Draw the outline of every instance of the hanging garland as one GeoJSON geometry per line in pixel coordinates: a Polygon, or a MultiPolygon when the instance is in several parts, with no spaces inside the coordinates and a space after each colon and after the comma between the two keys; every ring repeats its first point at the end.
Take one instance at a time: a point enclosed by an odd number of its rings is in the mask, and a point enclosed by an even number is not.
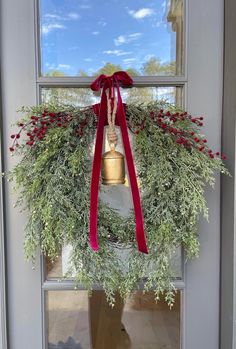
{"type": "MultiPolygon", "coordinates": [[[[126,105],[126,118],[128,129],[133,135],[133,150],[140,190],[148,251],[148,255],[141,253],[136,249],[135,224],[133,211],[128,217],[121,216],[118,211],[100,199],[98,214],[99,250],[95,253],[89,245],[90,208],[90,190],[93,147],[98,118],[93,108],[79,108],[71,106],[49,104],[21,109],[27,115],[18,123],[19,131],[11,136],[13,143],[9,151],[21,156],[21,160],[8,175],[10,180],[14,180],[16,189],[19,193],[18,204],[25,207],[29,213],[25,234],[25,251],[27,259],[33,259],[38,246],[44,255],[53,260],[57,258],[63,246],[72,245],[69,274],[75,275],[76,282],[81,283],[91,290],[96,283],[104,288],[110,303],[114,303],[116,290],[125,298],[138,287],[141,279],[145,290],[155,289],[156,300],[163,292],[169,305],[173,304],[175,293],[171,260],[177,247],[183,247],[186,258],[192,258],[198,255],[199,248],[198,233],[199,214],[209,217],[204,196],[204,188],[206,184],[214,185],[214,172],[228,173],[223,164],[225,157],[218,152],[214,153],[208,146],[205,138],[200,132],[200,128],[203,124],[203,117],[194,117],[174,106],[164,102],[154,102],[147,105],[126,105]],[[126,251],[126,258],[118,251],[126,251]]],[[[104,188],[100,184],[100,192],[104,188]]]]}

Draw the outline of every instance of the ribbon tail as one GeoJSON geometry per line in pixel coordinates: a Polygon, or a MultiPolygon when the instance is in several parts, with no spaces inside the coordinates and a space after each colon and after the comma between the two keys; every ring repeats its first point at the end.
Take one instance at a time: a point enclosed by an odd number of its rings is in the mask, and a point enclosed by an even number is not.
{"type": "Polygon", "coordinates": [[[120,94],[118,82],[117,81],[118,106],[117,115],[121,131],[123,143],[126,159],[129,175],[130,182],[133,201],[135,218],[136,222],[136,239],[138,246],[139,251],[147,254],[148,252],[145,235],[144,228],[144,224],[141,203],[140,196],[137,181],[136,173],[133,158],[132,152],[130,144],[127,126],[126,120],[126,116],[120,94]]]}
{"type": "Polygon", "coordinates": [[[99,181],[101,169],[102,155],[103,142],[105,119],[106,121],[106,94],[104,90],[103,90],[100,107],[96,137],[94,156],[93,160],[91,180],[90,193],[90,246],[94,251],[98,251],[99,248],[98,243],[97,225],[98,217],[98,201],[99,185],[99,181]]]}

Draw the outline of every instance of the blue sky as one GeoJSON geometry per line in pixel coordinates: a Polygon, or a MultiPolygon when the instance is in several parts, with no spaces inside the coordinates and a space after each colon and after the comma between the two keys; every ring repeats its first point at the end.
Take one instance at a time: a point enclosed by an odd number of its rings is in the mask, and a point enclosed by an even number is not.
{"type": "Polygon", "coordinates": [[[81,69],[91,75],[108,62],[121,65],[124,70],[130,67],[140,70],[144,62],[155,56],[165,63],[175,60],[175,34],[171,29],[171,24],[167,22],[166,18],[168,10],[168,0],[157,0],[153,1],[135,0],[126,1],[120,0],[106,0],[102,1],[88,0],[41,0],[41,37],[42,59],[42,72],[45,73],[51,70],[57,69],[69,76],[77,75],[81,69]]]}

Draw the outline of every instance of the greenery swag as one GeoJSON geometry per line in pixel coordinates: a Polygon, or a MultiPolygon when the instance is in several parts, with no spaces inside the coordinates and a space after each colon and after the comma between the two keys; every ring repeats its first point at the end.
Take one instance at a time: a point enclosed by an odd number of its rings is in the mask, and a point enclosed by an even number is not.
{"type": "Polygon", "coordinates": [[[10,180],[15,180],[15,188],[21,192],[17,203],[27,208],[29,215],[24,245],[27,259],[33,259],[38,246],[44,255],[55,260],[65,244],[69,244],[73,247],[70,258],[71,266],[71,273],[75,273],[75,280],[91,290],[94,284],[100,284],[104,289],[111,304],[115,301],[114,295],[117,290],[124,298],[138,287],[141,279],[145,290],[154,289],[156,298],[163,292],[169,305],[173,304],[175,291],[173,283],[173,272],[171,266],[171,258],[176,248],[182,246],[188,259],[198,255],[199,245],[197,232],[199,215],[203,214],[207,219],[208,213],[204,196],[204,188],[206,184],[214,185],[214,171],[218,170],[222,173],[227,173],[222,161],[224,157],[208,148],[206,140],[199,130],[202,125],[202,117],[194,117],[165,102],[157,102],[146,105],[127,105],[126,111],[129,130],[134,134],[133,149],[140,187],[149,254],[138,253],[135,240],[135,227],[132,211],[128,217],[123,217],[106,203],[100,200],[98,217],[99,243],[100,248],[98,252],[93,252],[89,245],[89,201],[91,166],[91,155],[97,120],[92,108],[83,108],[51,104],[21,109],[26,115],[18,124],[19,132],[11,136],[13,142],[10,151],[20,155],[22,159],[9,174],[10,180]],[[127,258],[120,258],[121,254],[116,252],[118,248],[128,249],[127,258]],[[19,143],[20,139],[28,138],[19,143]]]}

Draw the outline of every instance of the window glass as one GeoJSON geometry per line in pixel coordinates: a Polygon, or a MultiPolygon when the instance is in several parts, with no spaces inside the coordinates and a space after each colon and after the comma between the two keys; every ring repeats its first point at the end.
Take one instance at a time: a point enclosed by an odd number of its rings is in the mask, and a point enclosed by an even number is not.
{"type": "MultiPolygon", "coordinates": [[[[166,100],[169,102],[182,105],[182,88],[170,86],[168,87],[150,87],[142,88],[122,89],[123,102],[136,103],[147,103],[156,100],[166,100]]],[[[96,97],[90,89],[86,88],[43,88],[41,94],[42,102],[52,102],[67,103],[82,106],[91,105],[91,104],[100,102],[100,97],[96,97]]],[[[105,200],[111,206],[117,210],[120,210],[121,215],[125,212],[129,212],[133,206],[129,186],[119,185],[109,188],[107,193],[107,186],[102,185],[102,200],[105,200]]],[[[53,261],[47,260],[46,267],[46,279],[58,279],[66,276],[66,272],[68,271],[68,265],[70,257],[71,247],[69,246],[64,246],[58,258],[53,261]]],[[[182,279],[182,257],[181,248],[179,248],[175,251],[173,251],[172,264],[172,268],[174,279],[182,279]]],[[[119,136],[119,141],[116,149],[124,153],[121,141],[121,136],[119,133],[119,129],[117,129],[119,136]]],[[[106,144],[104,151],[110,150],[108,144],[106,144]]],[[[130,138],[132,142],[132,136],[130,133],[130,138]]]]}
{"type": "Polygon", "coordinates": [[[101,73],[110,74],[117,70],[127,70],[132,76],[141,75],[149,76],[154,75],[181,75],[183,70],[183,0],[133,0],[129,1],[119,0],[106,0],[102,1],[88,0],[40,0],[41,72],[43,76],[93,76],[101,73]]]}
{"type": "MultiPolygon", "coordinates": [[[[174,103],[182,107],[183,92],[182,87],[167,86],[161,87],[147,87],[127,89],[121,89],[122,98],[124,103],[132,103],[136,104],[143,103],[145,104],[157,100],[165,100],[170,103],[174,103]]],[[[92,91],[88,88],[55,88],[52,87],[48,88],[41,88],[41,99],[43,103],[55,102],[69,104],[77,105],[82,107],[96,103],[99,103],[101,97],[96,97],[92,91]]]]}
{"type": "MultiPolygon", "coordinates": [[[[57,258],[53,260],[46,258],[46,279],[49,280],[57,280],[66,278],[70,263],[69,262],[70,258],[70,254],[72,250],[71,246],[67,245],[65,245],[57,258]]],[[[181,280],[183,277],[182,251],[180,247],[173,251],[171,263],[171,267],[173,276],[173,280],[181,280]]],[[[124,255],[128,253],[129,253],[129,249],[124,249],[123,252],[124,255]]],[[[72,280],[73,276],[69,278],[72,280]]],[[[113,194],[113,199],[114,197],[114,192],[113,194]]],[[[121,251],[121,249],[118,250],[121,251]]]]}
{"type": "Polygon", "coordinates": [[[93,291],[91,297],[89,297],[87,291],[48,291],[46,294],[46,312],[47,334],[48,349],[126,349],[155,349],[159,348],[172,349],[180,349],[180,320],[181,308],[180,291],[177,292],[174,307],[170,310],[163,297],[157,302],[154,301],[154,292],[148,292],[144,294],[140,291],[135,292],[132,296],[124,302],[119,296],[116,296],[116,302],[114,307],[109,306],[103,291],[93,291]]]}

